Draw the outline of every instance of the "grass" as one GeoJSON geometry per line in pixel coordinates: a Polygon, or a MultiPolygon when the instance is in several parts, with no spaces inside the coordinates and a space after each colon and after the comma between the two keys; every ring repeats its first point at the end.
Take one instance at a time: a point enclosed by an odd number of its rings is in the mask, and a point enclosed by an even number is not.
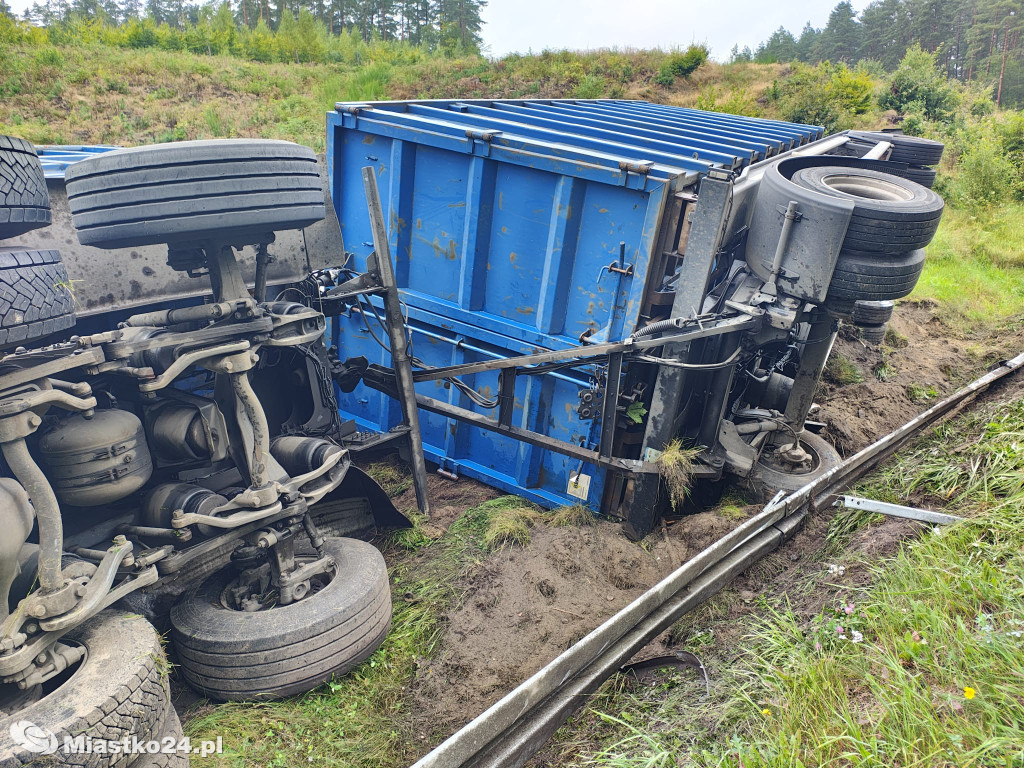
{"type": "Polygon", "coordinates": [[[685,501],[690,487],[694,465],[697,457],[703,449],[699,447],[685,448],[679,439],[672,441],[665,447],[656,460],[660,473],[669,491],[672,504],[674,509],[680,508],[685,501]]]}
{"type": "Polygon", "coordinates": [[[592,526],[596,524],[596,518],[594,512],[581,504],[561,507],[553,511],[549,521],[552,526],[559,527],[577,527],[592,526]]]}
{"type": "Polygon", "coordinates": [[[862,382],[864,378],[859,368],[846,357],[837,351],[833,351],[826,364],[823,374],[823,379],[827,382],[840,387],[862,382]]]}
{"type": "Polygon", "coordinates": [[[497,549],[506,545],[524,547],[530,543],[530,529],[542,518],[537,508],[517,497],[508,496],[489,502],[490,515],[482,539],[484,546],[489,550],[497,549]]]}
{"type": "Polygon", "coordinates": [[[532,56],[511,55],[497,61],[474,55],[451,58],[428,54],[415,48],[373,43],[357,57],[347,56],[335,63],[261,63],[234,56],[207,56],[155,48],[129,49],[82,40],[71,46],[12,44],[0,47],[0,131],[41,144],[108,143],[126,146],[165,141],[226,137],[262,137],[294,140],[322,152],[325,146],[325,115],[337,101],[448,98],[641,98],[693,107],[702,89],[715,88],[722,110],[736,104],[773,118],[769,104],[757,101],[781,70],[780,64],[727,67],[709,62],[688,78],[677,78],[671,86],[658,85],[654,79],[671,52],[656,50],[548,51],[532,56]]]}
{"type": "Polygon", "coordinates": [[[971,212],[947,207],[937,235],[929,247],[924,271],[911,299],[935,301],[941,317],[955,329],[963,331],[997,327],[1024,314],[1024,204],[1012,203],[979,212],[971,212]]]}
{"type": "MultiPolygon", "coordinates": [[[[564,749],[577,755],[562,764],[608,768],[681,765],[713,766],[844,765],[869,766],[1024,766],[1024,597],[1024,435],[1024,400],[977,410],[935,430],[870,479],[859,492],[878,498],[906,499],[912,493],[946,501],[945,510],[969,520],[923,536],[886,561],[870,563],[871,585],[861,588],[837,585],[838,573],[819,575],[818,582],[832,583],[833,597],[819,614],[807,618],[785,602],[764,606],[735,660],[731,656],[715,681],[711,699],[699,697],[700,686],[683,674],[663,678],[656,688],[637,691],[619,682],[606,686],[573,728],[587,734],[585,742],[571,744],[572,734],[562,734],[564,749]]],[[[840,515],[829,536],[841,539],[876,516],[840,515]]]]}

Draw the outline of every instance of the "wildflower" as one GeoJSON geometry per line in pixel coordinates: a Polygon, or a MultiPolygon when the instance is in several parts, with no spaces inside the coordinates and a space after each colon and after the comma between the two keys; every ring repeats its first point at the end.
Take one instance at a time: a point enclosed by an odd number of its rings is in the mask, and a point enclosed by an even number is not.
{"type": "Polygon", "coordinates": [[[851,639],[853,643],[859,643],[863,641],[863,634],[857,630],[853,630],[851,639]]]}
{"type": "Polygon", "coordinates": [[[976,694],[976,692],[974,688],[968,686],[964,688],[964,695],[965,699],[970,700],[974,698],[976,694]]]}
{"type": "Polygon", "coordinates": [[[822,648],[822,646],[820,642],[816,642],[814,647],[816,652],[821,652],[822,648]]]}
{"type": "Polygon", "coordinates": [[[855,611],[855,604],[851,603],[845,606],[843,610],[848,615],[853,615],[855,611]]]}
{"type": "Polygon", "coordinates": [[[843,576],[845,573],[845,566],[841,565],[832,564],[828,564],[828,571],[829,575],[836,576],[843,576]]]}
{"type": "Polygon", "coordinates": [[[766,708],[762,710],[762,714],[766,717],[771,717],[773,713],[770,709],[766,708]]]}
{"type": "Polygon", "coordinates": [[[843,635],[845,631],[843,626],[839,625],[836,626],[836,631],[838,635],[843,635]]]}

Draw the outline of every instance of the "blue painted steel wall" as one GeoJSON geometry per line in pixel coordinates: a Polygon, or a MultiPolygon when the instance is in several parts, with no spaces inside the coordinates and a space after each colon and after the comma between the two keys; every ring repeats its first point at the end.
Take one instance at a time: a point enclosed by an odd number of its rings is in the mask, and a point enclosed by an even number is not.
{"type": "MultiPolygon", "coordinates": [[[[450,470],[522,496],[546,507],[557,506],[566,502],[565,490],[571,475],[581,471],[595,478],[590,488],[590,499],[600,501],[604,473],[598,473],[594,466],[484,430],[456,426],[444,417],[421,411],[420,420],[426,458],[450,470]]],[[[578,391],[590,385],[587,372],[571,372],[517,379],[513,424],[578,444],[589,444],[596,436],[592,422],[580,420],[575,413],[578,391]]],[[[488,360],[531,351],[529,346],[410,307],[412,353],[430,366],[443,366],[488,360]]],[[[341,414],[356,420],[361,428],[384,432],[402,422],[399,402],[361,384],[352,393],[337,392],[341,414]]],[[[331,319],[331,343],[336,342],[345,357],[361,355],[380,365],[391,366],[390,356],[372,337],[358,312],[331,319]]],[[[418,393],[493,417],[494,413],[477,406],[460,391],[441,382],[428,382],[417,386],[418,393]]],[[[490,372],[462,378],[485,397],[492,398],[497,392],[497,373],[490,372]]],[[[386,338],[370,312],[366,314],[378,338],[386,338]]]]}
{"type": "MultiPolygon", "coordinates": [[[[710,167],[739,168],[822,137],[822,128],[629,101],[474,101],[343,103],[327,116],[327,160],[333,195],[347,250],[355,254],[354,268],[362,270],[373,247],[360,169],[374,167],[389,227],[390,245],[402,294],[409,307],[415,354],[431,365],[446,365],[576,345],[584,332],[594,341],[623,339],[635,330],[669,195],[695,184],[710,167]],[[622,241],[633,276],[621,276],[603,269],[618,258],[622,241]]],[[[565,494],[570,474],[581,470],[579,462],[434,415],[421,413],[426,451],[431,461],[550,506],[577,501],[565,494]]],[[[586,371],[517,379],[516,425],[594,449],[597,427],[576,417],[579,390],[590,385],[586,371]]],[[[401,422],[397,403],[362,386],[349,395],[338,393],[341,411],[367,428],[383,431],[401,422]]],[[[389,366],[388,356],[370,336],[358,315],[335,320],[331,329],[343,357],[360,355],[389,366]]],[[[417,388],[423,394],[487,413],[456,391],[434,381],[417,388]]],[[[588,465],[582,470],[593,477],[587,504],[599,507],[605,474],[588,465]]],[[[497,391],[497,373],[465,380],[489,397],[497,391]]]]}

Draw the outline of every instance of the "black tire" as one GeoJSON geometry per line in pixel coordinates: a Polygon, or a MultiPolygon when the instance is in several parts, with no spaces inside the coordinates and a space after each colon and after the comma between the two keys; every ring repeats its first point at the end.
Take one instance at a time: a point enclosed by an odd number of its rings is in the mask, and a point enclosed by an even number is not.
{"type": "Polygon", "coordinates": [[[118,611],[105,610],[68,634],[62,639],[83,645],[87,654],[68,679],[41,699],[6,717],[0,717],[0,766],[15,766],[43,763],[86,767],[125,768],[139,757],[135,754],[66,753],[60,748],[51,754],[30,751],[15,741],[15,733],[26,733],[26,723],[38,727],[27,734],[38,744],[62,745],[65,736],[87,736],[98,740],[115,741],[133,737],[147,742],[165,723],[170,702],[167,676],[168,666],[156,631],[144,618],[118,611]]]}
{"type": "Polygon", "coordinates": [[[933,188],[937,173],[935,169],[924,167],[911,166],[899,173],[904,177],[930,189],[933,188]]]}
{"type": "Polygon", "coordinates": [[[841,252],[829,286],[828,301],[889,301],[903,298],[911,293],[919,280],[925,262],[925,250],[916,250],[904,254],[894,255],[863,253],[848,251],[841,252]]]}
{"type": "Polygon", "coordinates": [[[334,578],[325,587],[290,605],[250,613],[230,609],[221,602],[221,595],[235,574],[230,568],[213,575],[196,589],[187,593],[171,612],[172,636],[180,667],[186,681],[199,692],[216,700],[243,700],[279,698],[311,690],[335,676],[343,674],[370,656],[382,643],[390,627],[392,605],[386,564],[380,552],[369,543],[347,538],[327,538],[325,548],[337,563],[334,578]]]}
{"type": "Polygon", "coordinates": [[[860,336],[863,341],[873,346],[881,345],[884,341],[886,336],[887,328],[885,323],[880,325],[865,325],[860,328],[860,336]]]}
{"type": "MultiPolygon", "coordinates": [[[[189,753],[179,751],[169,752],[162,751],[157,753],[138,755],[131,764],[130,768],[189,768],[189,753]]],[[[184,733],[182,725],[175,709],[172,704],[168,709],[161,728],[152,735],[151,739],[158,742],[164,747],[164,739],[174,739],[176,744],[181,742],[184,737],[184,733]]]]}
{"type": "Polygon", "coordinates": [[[0,349],[27,344],[73,327],[75,323],[74,302],[67,273],[57,250],[21,250],[0,248],[0,349]]]}
{"type": "Polygon", "coordinates": [[[893,301],[859,301],[854,304],[853,313],[853,322],[859,326],[872,326],[883,325],[891,319],[895,306],[893,301]]]}
{"type": "Polygon", "coordinates": [[[842,167],[821,166],[802,169],[793,174],[792,181],[802,187],[841,199],[854,201],[855,206],[843,244],[844,249],[876,253],[898,253],[923,248],[932,240],[940,222],[944,206],[942,199],[933,191],[907,179],[879,171],[842,167]]]}
{"type": "Polygon", "coordinates": [[[254,139],[236,139],[162,144],[107,152],[69,167],[66,175],[68,199],[80,243],[105,248],[113,248],[157,244],[194,244],[213,239],[226,244],[247,244],[264,240],[271,232],[305,227],[325,217],[325,203],[316,156],[312,149],[285,141],[254,139]]]}
{"type": "MultiPolygon", "coordinates": [[[[837,451],[824,438],[806,431],[801,437],[801,445],[813,457],[808,466],[795,471],[784,471],[780,463],[774,460],[775,452],[773,448],[764,448],[746,480],[746,487],[754,496],[756,500],[769,502],[780,490],[789,495],[841,463],[842,460],[837,451]]],[[[781,432],[777,439],[780,445],[784,445],[792,440],[781,432]]]]}
{"type": "Polygon", "coordinates": [[[9,136],[0,136],[0,240],[15,237],[26,232],[50,225],[51,220],[49,196],[43,171],[34,146],[29,142],[9,136]]]}
{"type": "Polygon", "coordinates": [[[877,143],[885,140],[893,145],[889,158],[891,161],[923,166],[937,165],[940,161],[944,150],[944,144],[931,140],[913,136],[880,132],[850,131],[851,137],[877,143]]]}

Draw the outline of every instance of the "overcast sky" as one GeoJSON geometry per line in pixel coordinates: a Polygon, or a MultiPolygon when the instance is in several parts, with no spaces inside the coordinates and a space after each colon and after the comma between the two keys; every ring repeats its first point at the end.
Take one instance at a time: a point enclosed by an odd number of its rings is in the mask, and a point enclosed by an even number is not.
{"type": "MultiPolygon", "coordinates": [[[[484,11],[483,37],[489,54],[497,57],[512,52],[539,52],[545,49],[639,48],[685,46],[692,42],[707,42],[715,59],[725,60],[734,44],[754,48],[781,24],[797,34],[807,21],[818,27],[826,23],[830,10],[839,0],[695,0],[490,0],[484,11]]],[[[8,0],[19,15],[33,0],[8,0]]],[[[854,6],[859,12],[870,0],[853,0],[854,6]]]]}
{"type": "MultiPolygon", "coordinates": [[[[685,46],[692,42],[707,42],[715,59],[725,60],[734,44],[754,48],[781,25],[798,34],[808,20],[816,27],[824,26],[836,0],[667,0],[490,0],[482,15],[485,21],[483,37],[491,55],[499,56],[512,52],[538,52],[546,48],[586,49],[611,47],[638,48],[685,46]]],[[[868,4],[869,0],[852,0],[858,13],[868,4]]]]}

